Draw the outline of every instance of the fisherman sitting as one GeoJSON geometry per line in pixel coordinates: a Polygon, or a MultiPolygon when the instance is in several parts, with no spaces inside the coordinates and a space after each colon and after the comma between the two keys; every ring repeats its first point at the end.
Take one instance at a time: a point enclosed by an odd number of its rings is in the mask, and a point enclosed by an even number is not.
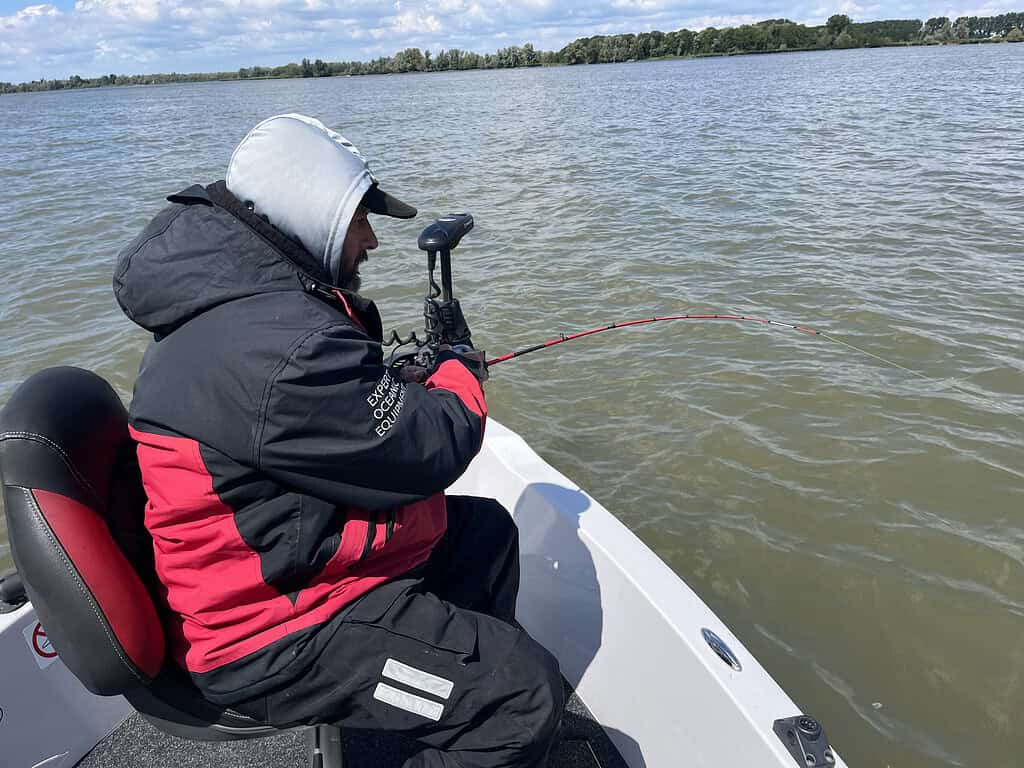
{"type": "Polygon", "coordinates": [[[427,745],[406,766],[542,766],[565,704],[557,661],[514,622],[519,577],[517,531],[508,513],[496,501],[443,494],[481,448],[487,411],[482,385],[465,359],[447,349],[428,372],[400,375],[383,364],[381,319],[373,303],[359,294],[360,268],[378,243],[367,214],[411,218],[417,211],[382,191],[357,148],[313,118],[284,114],[259,123],[233,151],[225,180],[180,191],[119,257],[114,280],[116,297],[128,317],[155,335],[141,366],[129,414],[148,499],[145,516],[166,601],[166,624],[172,655],[207,699],[279,727],[318,723],[401,732],[427,745]]]}

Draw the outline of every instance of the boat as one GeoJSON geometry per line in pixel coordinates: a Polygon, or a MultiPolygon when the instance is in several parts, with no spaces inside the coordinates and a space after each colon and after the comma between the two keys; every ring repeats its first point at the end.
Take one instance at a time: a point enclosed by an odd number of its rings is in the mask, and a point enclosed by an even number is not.
{"type": "MultiPolygon", "coordinates": [[[[570,697],[560,738],[549,760],[550,768],[840,768],[846,764],[830,746],[820,722],[803,712],[692,589],[601,504],[536,454],[523,438],[494,419],[489,419],[483,449],[449,493],[494,497],[510,511],[520,531],[522,577],[517,616],[522,625],[558,658],[570,697]]],[[[31,603],[22,601],[15,574],[0,586],[0,641],[0,764],[5,768],[95,768],[248,765],[281,768],[309,765],[309,729],[276,732],[266,738],[210,743],[167,736],[138,716],[122,696],[99,697],[86,690],[53,649],[31,603]]],[[[343,732],[345,766],[353,768],[400,766],[416,745],[388,734],[343,732]]]]}

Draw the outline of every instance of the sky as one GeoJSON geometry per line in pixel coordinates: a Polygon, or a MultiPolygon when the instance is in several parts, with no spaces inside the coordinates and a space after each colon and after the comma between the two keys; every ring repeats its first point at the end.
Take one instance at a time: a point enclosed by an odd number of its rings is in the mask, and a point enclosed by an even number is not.
{"type": "Polygon", "coordinates": [[[227,71],[253,65],[276,66],[306,57],[328,60],[368,60],[413,46],[434,51],[455,47],[482,53],[529,42],[540,50],[556,50],[577,37],[600,34],[731,26],[774,17],[818,25],[833,13],[845,13],[855,21],[939,16],[988,15],[1024,10],[1024,0],[653,0],[390,0],[381,3],[368,0],[61,0],[40,4],[25,4],[24,0],[0,0],[0,81],[11,82],[108,74],[227,71]]]}

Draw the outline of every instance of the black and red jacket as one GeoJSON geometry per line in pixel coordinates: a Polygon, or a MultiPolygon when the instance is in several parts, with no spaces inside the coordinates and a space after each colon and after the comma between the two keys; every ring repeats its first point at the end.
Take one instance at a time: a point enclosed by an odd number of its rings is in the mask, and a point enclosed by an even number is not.
{"type": "Polygon", "coordinates": [[[129,414],[147,494],[146,525],[153,538],[156,567],[166,600],[170,651],[210,699],[229,705],[281,684],[310,665],[344,607],[364,593],[423,562],[447,526],[443,490],[464,471],[481,446],[487,407],[477,379],[449,352],[424,385],[400,383],[383,364],[380,316],[370,300],[331,288],[310,253],[250,212],[219,183],[182,191],[119,256],[114,279],[115,296],[128,317],[155,335],[141,365],[129,414]]]}

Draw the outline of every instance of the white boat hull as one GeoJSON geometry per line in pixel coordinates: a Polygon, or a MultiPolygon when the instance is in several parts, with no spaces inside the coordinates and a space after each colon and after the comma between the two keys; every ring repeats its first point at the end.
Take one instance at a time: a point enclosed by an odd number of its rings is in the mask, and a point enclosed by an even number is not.
{"type": "MultiPolygon", "coordinates": [[[[795,704],[730,631],[675,573],[607,510],[543,460],[518,435],[490,419],[484,448],[451,492],[495,497],[511,512],[520,529],[522,580],[517,613],[522,624],[559,659],[564,674],[632,768],[775,766],[795,768],[798,764],[773,730],[775,720],[801,714],[795,704]],[[716,655],[701,634],[706,627],[727,643],[742,667],[738,672],[716,655]]],[[[836,756],[836,766],[846,765],[836,756]]]]}

